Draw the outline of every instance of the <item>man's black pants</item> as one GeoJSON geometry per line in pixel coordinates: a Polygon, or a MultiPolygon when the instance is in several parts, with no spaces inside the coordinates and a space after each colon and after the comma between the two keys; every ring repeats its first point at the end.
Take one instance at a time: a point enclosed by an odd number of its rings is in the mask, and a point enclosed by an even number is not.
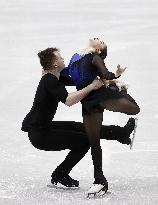
{"type": "MultiPolygon", "coordinates": [[[[38,130],[29,132],[28,135],[32,145],[38,149],[48,151],[58,151],[68,149],[70,149],[70,151],[63,162],[57,167],[56,171],[63,171],[68,174],[72,169],[85,155],[88,151],[90,147],[89,143],[88,138],[86,135],[83,125],[84,124],[80,122],[68,121],[53,121],[52,124],[49,129],[38,130]]],[[[124,128],[117,126],[116,126],[110,125],[112,126],[102,126],[100,137],[102,139],[113,140],[117,140],[123,136],[125,135],[125,133],[124,128]]]]}

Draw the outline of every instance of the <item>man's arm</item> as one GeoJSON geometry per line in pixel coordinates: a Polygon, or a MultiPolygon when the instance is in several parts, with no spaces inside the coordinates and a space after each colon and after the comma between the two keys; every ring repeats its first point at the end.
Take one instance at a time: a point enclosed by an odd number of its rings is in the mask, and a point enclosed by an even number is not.
{"type": "Polygon", "coordinates": [[[54,99],[58,101],[59,102],[61,102],[68,106],[71,106],[77,103],[82,100],[85,96],[89,94],[91,91],[99,89],[103,84],[99,79],[95,80],[89,85],[81,90],[70,93],[68,93],[63,83],[58,83],[56,77],[53,75],[47,75],[45,79],[45,87],[49,93],[52,97],[54,99]]]}
{"type": "Polygon", "coordinates": [[[81,90],[70,93],[68,95],[65,102],[65,105],[70,106],[71,106],[79,102],[80,101],[90,93],[91,91],[99,89],[102,85],[103,86],[102,82],[101,81],[97,79],[98,80],[95,80],[89,85],[81,90]]]}

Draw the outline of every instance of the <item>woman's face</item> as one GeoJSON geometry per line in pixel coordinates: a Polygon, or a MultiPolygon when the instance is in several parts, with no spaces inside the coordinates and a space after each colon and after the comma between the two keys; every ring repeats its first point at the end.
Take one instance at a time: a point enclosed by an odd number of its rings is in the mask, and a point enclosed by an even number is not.
{"type": "Polygon", "coordinates": [[[89,46],[99,50],[101,51],[102,50],[105,48],[105,43],[98,38],[91,38],[93,39],[89,39],[89,46]]]}

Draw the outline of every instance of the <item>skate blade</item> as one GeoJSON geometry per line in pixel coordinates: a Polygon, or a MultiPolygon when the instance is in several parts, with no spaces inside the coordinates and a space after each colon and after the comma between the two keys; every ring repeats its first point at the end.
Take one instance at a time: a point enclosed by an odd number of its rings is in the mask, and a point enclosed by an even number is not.
{"type": "Polygon", "coordinates": [[[48,184],[47,187],[50,188],[56,189],[67,190],[77,190],[80,188],[78,187],[67,187],[59,183],[55,184],[48,184]]]}
{"type": "Polygon", "coordinates": [[[132,137],[130,145],[130,149],[134,148],[133,147],[134,139],[135,139],[136,131],[138,120],[138,118],[135,118],[135,125],[133,133],[133,137],[132,137]]]}
{"type": "Polygon", "coordinates": [[[94,198],[98,197],[101,197],[105,195],[105,194],[109,194],[110,192],[107,191],[109,190],[105,187],[102,188],[102,189],[97,192],[92,192],[94,193],[90,192],[92,193],[87,193],[87,198],[93,198],[96,197],[94,198]],[[91,196],[92,196],[93,197],[91,197],[91,196]]]}

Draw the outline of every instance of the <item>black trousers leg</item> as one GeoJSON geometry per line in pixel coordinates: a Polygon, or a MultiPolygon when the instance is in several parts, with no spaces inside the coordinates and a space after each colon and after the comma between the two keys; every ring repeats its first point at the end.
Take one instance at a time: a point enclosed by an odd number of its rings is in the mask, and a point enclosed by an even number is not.
{"type": "MultiPolygon", "coordinates": [[[[100,139],[113,140],[118,140],[119,142],[123,141],[127,134],[127,132],[125,128],[123,127],[113,125],[105,126],[107,125],[103,125],[101,126],[100,139]]],[[[85,131],[84,126],[82,122],[68,121],[53,121],[53,124],[52,124],[55,129],[68,130],[76,131],[78,132],[82,132],[86,134],[85,131]]]]}
{"type": "Polygon", "coordinates": [[[76,132],[81,132],[85,133],[85,130],[82,122],[70,121],[53,121],[52,123],[52,127],[55,129],[65,130],[69,130],[70,132],[70,130],[76,132]]]}
{"type": "MultiPolygon", "coordinates": [[[[58,166],[59,168],[68,172],[81,160],[88,151],[90,147],[87,135],[86,135],[83,123],[79,122],[71,121],[53,121],[51,128],[49,130],[45,130],[29,132],[28,135],[30,140],[34,147],[41,150],[50,151],[58,151],[66,149],[70,149],[71,150],[61,165],[58,166]]],[[[114,125],[108,126],[102,125],[100,138],[102,139],[111,140],[118,140],[118,136],[120,138],[126,135],[126,130],[122,127],[116,126],[112,126],[114,125]]]]}
{"type": "Polygon", "coordinates": [[[57,167],[56,171],[61,171],[65,173],[69,173],[72,169],[85,155],[88,151],[90,147],[88,139],[85,135],[85,133],[73,131],[71,130],[67,130],[55,129],[52,125],[48,130],[42,131],[34,131],[29,133],[29,138],[32,144],[38,149],[48,151],[58,151],[68,149],[70,149],[70,151],[63,162],[57,167]]]}

